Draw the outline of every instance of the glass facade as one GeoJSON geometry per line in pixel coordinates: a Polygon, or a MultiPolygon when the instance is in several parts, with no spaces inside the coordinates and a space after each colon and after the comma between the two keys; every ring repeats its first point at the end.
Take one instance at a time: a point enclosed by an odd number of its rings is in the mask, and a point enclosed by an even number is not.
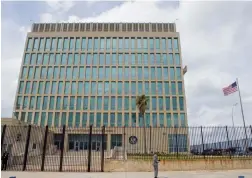
{"type": "MultiPolygon", "coordinates": [[[[15,112],[22,120],[43,126],[47,124],[51,126],[61,126],[66,124],[70,127],[88,127],[91,123],[98,127],[103,125],[110,126],[123,126],[142,127],[143,123],[139,115],[136,105],[136,96],[143,94],[148,95],[150,99],[145,117],[146,121],[146,126],[171,127],[175,126],[180,127],[187,127],[186,116],[185,96],[183,85],[183,73],[180,54],[179,42],[178,38],[158,37],[153,38],[149,37],[77,37],[71,36],[65,37],[44,37],[28,37],[17,91],[15,112]]],[[[115,141],[111,142],[112,146],[118,145],[117,141],[117,136],[114,137],[115,141]]]]}

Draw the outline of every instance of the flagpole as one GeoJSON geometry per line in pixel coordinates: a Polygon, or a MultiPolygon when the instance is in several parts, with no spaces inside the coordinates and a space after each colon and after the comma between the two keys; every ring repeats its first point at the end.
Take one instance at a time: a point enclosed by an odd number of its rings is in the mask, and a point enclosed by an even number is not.
{"type": "Polygon", "coordinates": [[[240,102],[241,110],[243,121],[244,128],[245,132],[246,141],[245,142],[246,147],[247,145],[247,134],[245,122],[243,108],[241,96],[240,91],[239,83],[238,82],[238,78],[236,78],[236,81],[239,94],[240,102]]]}

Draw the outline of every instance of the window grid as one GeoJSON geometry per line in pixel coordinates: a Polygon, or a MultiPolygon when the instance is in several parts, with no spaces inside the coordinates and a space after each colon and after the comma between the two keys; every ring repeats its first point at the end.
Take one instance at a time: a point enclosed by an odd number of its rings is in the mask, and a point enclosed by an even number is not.
{"type": "MultiPolygon", "coordinates": [[[[50,110],[54,108],[55,112],[59,112],[63,105],[64,96],[69,96],[66,103],[71,103],[70,98],[74,96],[75,102],[74,106],[66,106],[65,111],[67,124],[70,110],[74,117],[76,112],[80,113],[80,121],[79,125],[83,125],[82,120],[83,117],[80,108],[84,107],[84,96],[89,98],[94,97],[95,103],[99,101],[105,101],[105,97],[109,97],[109,102],[108,106],[101,106],[97,104],[91,108],[90,106],[91,102],[88,102],[86,114],[95,113],[99,110],[111,114],[115,114],[115,127],[117,124],[117,111],[120,110],[122,117],[122,124],[128,125],[128,121],[123,120],[125,115],[139,112],[134,107],[135,97],[143,93],[145,93],[155,98],[156,106],[152,106],[152,99],[149,104],[149,108],[154,107],[154,110],[146,110],[150,115],[154,114],[157,118],[157,125],[160,125],[160,114],[165,125],[168,125],[166,117],[171,114],[172,119],[175,112],[179,113],[184,112],[184,96],[182,84],[183,83],[181,59],[179,51],[179,44],[178,38],[169,38],[165,37],[155,38],[140,37],[142,38],[116,37],[89,38],[81,37],[52,37],[28,38],[22,71],[22,79],[19,88],[19,93],[26,93],[23,95],[17,94],[21,99],[27,96],[29,102],[32,96],[35,100],[34,107],[29,106],[29,111],[37,112],[41,112],[40,108],[46,108],[43,105],[43,98],[48,97],[46,109],[50,110]],[[78,90],[78,85],[81,81],[83,86],[88,80],[88,93],[84,90],[85,86],[78,90]],[[172,82],[176,84],[175,93],[169,93],[172,89],[172,82]],[[125,100],[129,96],[128,109],[124,108],[125,100]],[[173,98],[176,98],[176,109],[174,112],[173,98]],[[76,102],[78,97],[81,102],[81,106],[77,106],[76,102]],[[59,97],[61,100],[61,106],[57,107],[59,97]],[[110,100],[114,96],[114,102],[113,107],[110,100]],[[162,79],[166,79],[171,82],[165,83],[162,79]],[[46,88],[46,81],[49,86],[49,92],[46,88]],[[110,59],[108,63],[106,59],[106,54],[110,59]],[[165,98],[169,98],[169,106],[167,103],[165,98]],[[96,89],[92,90],[92,82],[96,89]],[[117,104],[120,98],[121,106],[117,104]],[[106,84],[112,88],[105,88],[106,84]],[[37,105],[37,98],[41,102],[37,105]],[[167,94],[166,84],[169,88],[167,94]],[[125,75],[133,70],[130,75],[125,75]],[[149,75],[145,79],[145,73],[149,75]],[[152,88],[152,82],[156,83],[152,88]],[[91,56],[90,61],[87,55],[91,56]],[[68,90],[64,87],[69,86],[68,90]],[[35,97],[35,93],[39,94],[35,97]],[[105,69],[108,69],[108,74],[105,69]]],[[[135,30],[143,30],[143,26],[129,25],[126,27],[135,30]]],[[[159,23],[157,26],[152,26],[153,30],[161,31],[162,27],[159,23]]],[[[20,112],[24,113],[24,108],[20,107],[20,112]]],[[[139,116],[135,116],[137,125],[138,121],[139,116]]],[[[96,114],[94,114],[94,122],[96,122],[96,114]]],[[[150,116],[150,123],[154,122],[150,116]]],[[[129,124],[133,125],[130,119],[129,124]]],[[[54,118],[55,114],[53,114],[53,122],[54,118]]],[[[180,118],[180,113],[177,117],[180,118]]]]}

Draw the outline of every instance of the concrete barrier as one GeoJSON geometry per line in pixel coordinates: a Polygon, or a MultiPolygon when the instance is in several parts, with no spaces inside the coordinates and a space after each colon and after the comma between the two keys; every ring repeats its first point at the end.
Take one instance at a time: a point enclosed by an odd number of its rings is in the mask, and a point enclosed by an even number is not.
{"type": "MultiPolygon", "coordinates": [[[[229,159],[225,160],[171,160],[161,161],[159,165],[159,171],[185,171],[206,170],[224,170],[245,169],[252,169],[252,160],[234,160],[229,159]]],[[[105,160],[105,171],[110,172],[119,172],[123,171],[132,172],[144,172],[153,171],[152,163],[151,161],[139,160],[128,160],[124,161],[116,160],[105,160]]]]}

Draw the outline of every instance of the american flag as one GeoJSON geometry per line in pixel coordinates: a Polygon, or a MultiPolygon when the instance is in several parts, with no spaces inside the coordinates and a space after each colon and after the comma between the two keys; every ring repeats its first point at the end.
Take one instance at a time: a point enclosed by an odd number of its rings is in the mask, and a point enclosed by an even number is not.
{"type": "Polygon", "coordinates": [[[224,87],[223,90],[225,96],[226,96],[237,91],[238,90],[237,87],[237,82],[235,82],[233,83],[227,87],[224,87]]]}

